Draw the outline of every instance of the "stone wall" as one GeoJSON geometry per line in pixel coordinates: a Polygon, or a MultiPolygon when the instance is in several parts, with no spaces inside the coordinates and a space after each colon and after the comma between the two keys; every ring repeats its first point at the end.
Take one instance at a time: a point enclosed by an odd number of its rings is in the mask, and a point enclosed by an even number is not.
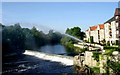
{"type": "Polygon", "coordinates": [[[97,61],[93,59],[95,58],[91,57],[93,56],[93,53],[89,51],[86,51],[85,54],[85,64],[91,67],[97,67],[97,61]]]}
{"type": "MultiPolygon", "coordinates": [[[[114,56],[110,57],[110,56],[104,54],[103,52],[99,57],[99,62],[98,62],[95,60],[94,59],[92,56],[93,56],[93,52],[91,51],[86,51],[84,54],[84,55],[83,59],[84,57],[83,66],[88,65],[88,66],[93,68],[94,67],[99,67],[100,69],[100,73],[106,73],[105,69],[104,68],[105,65],[107,65],[107,58],[111,60],[110,61],[116,62],[120,62],[120,55],[118,51],[114,51],[112,55],[114,56]],[[114,58],[113,59],[113,57],[114,57],[114,58]]],[[[76,65],[76,64],[81,67],[80,59],[77,58],[80,56],[75,56],[74,59],[73,63],[74,61],[74,65],[76,65]]],[[[111,74],[112,72],[112,70],[110,69],[111,74]]]]}
{"type": "MultiPolygon", "coordinates": [[[[83,59],[81,61],[84,60],[83,62],[83,66],[86,65],[88,65],[90,67],[99,67],[97,65],[97,61],[93,59],[95,58],[92,57],[93,53],[89,51],[87,51],[83,54],[85,55],[80,57],[83,59]]],[[[75,56],[73,62],[76,66],[77,65],[81,66],[81,65],[79,57],[80,56],[75,56]]]]}

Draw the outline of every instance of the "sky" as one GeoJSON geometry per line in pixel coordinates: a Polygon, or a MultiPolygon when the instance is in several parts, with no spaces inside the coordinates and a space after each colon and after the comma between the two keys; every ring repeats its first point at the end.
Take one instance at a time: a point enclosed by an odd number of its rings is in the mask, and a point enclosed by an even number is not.
{"type": "Polygon", "coordinates": [[[20,22],[25,23],[27,23],[20,26],[30,28],[34,27],[33,26],[32,24],[36,25],[36,27],[40,30],[47,31],[45,30],[53,29],[57,31],[64,32],[68,28],[76,27],[80,27],[82,31],[84,31],[88,29],[90,27],[95,25],[102,24],[114,16],[115,9],[118,8],[118,3],[116,2],[3,2],[2,5],[2,23],[6,25],[9,25],[14,24],[20,22]],[[30,23],[29,25],[27,24],[30,23]]]}

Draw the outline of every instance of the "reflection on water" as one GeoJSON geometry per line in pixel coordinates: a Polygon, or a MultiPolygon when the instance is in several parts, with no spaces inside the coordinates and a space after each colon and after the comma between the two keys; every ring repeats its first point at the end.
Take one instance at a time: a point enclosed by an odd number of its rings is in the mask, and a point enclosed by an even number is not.
{"type": "Polygon", "coordinates": [[[66,55],[74,56],[75,54],[74,50],[71,50],[71,49],[60,44],[57,44],[53,45],[47,45],[40,47],[40,49],[38,51],[51,54],[55,54],[66,55]]]}
{"type": "Polygon", "coordinates": [[[55,44],[57,45],[47,45],[40,47],[40,52],[48,53],[53,54],[63,54],[67,53],[66,50],[67,49],[63,46],[59,44],[55,44]]]}

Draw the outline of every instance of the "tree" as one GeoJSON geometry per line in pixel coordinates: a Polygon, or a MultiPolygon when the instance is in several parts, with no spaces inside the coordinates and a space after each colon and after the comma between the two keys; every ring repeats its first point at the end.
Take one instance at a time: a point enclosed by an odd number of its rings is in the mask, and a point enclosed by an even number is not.
{"type": "Polygon", "coordinates": [[[20,24],[18,23],[13,26],[3,26],[1,23],[0,25],[2,28],[3,37],[2,35],[3,39],[2,37],[3,52],[3,56],[14,54],[20,54],[24,52],[26,50],[24,49],[29,49],[33,50],[37,48],[37,49],[41,46],[47,44],[52,44],[59,43],[62,37],[62,35],[58,32],[53,32],[53,30],[50,30],[48,34],[44,34],[42,31],[38,31],[34,26],[32,29],[25,28],[21,28],[20,24]]]}
{"type": "Polygon", "coordinates": [[[2,33],[2,37],[4,38],[2,38],[3,52],[3,56],[6,55],[10,54],[11,53],[21,54],[22,53],[25,51],[25,35],[24,35],[22,30],[20,26],[19,25],[16,25],[12,26],[8,26],[3,28],[2,33]]]}
{"type": "Polygon", "coordinates": [[[85,38],[85,33],[80,31],[82,30],[78,27],[75,27],[70,29],[68,28],[67,27],[66,34],[68,34],[78,38],[79,39],[83,40],[84,36],[85,38]]]}
{"type": "Polygon", "coordinates": [[[55,44],[56,43],[60,43],[60,41],[62,37],[61,33],[57,32],[55,32],[52,30],[50,30],[48,34],[50,41],[50,43],[55,44]]]}
{"type": "MultiPolygon", "coordinates": [[[[82,30],[78,27],[76,27],[69,29],[68,27],[65,33],[73,36],[81,40],[83,40],[84,36],[85,38],[85,33],[81,31],[82,30]]],[[[73,44],[78,42],[78,41],[70,37],[64,35],[61,40],[61,43],[64,45],[73,44]]]]}
{"type": "Polygon", "coordinates": [[[91,43],[95,42],[93,40],[93,36],[90,36],[90,43],[91,43]]]}

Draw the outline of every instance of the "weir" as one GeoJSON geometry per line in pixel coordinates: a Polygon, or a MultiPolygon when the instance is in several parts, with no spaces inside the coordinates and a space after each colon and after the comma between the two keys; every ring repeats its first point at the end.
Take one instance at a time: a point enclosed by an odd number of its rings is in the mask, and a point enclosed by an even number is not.
{"type": "Polygon", "coordinates": [[[27,55],[35,56],[36,57],[41,59],[48,60],[56,62],[59,62],[63,64],[64,65],[70,65],[68,66],[73,65],[73,57],[69,56],[60,55],[54,54],[50,54],[36,51],[26,50],[25,50],[24,54],[27,55]]]}

